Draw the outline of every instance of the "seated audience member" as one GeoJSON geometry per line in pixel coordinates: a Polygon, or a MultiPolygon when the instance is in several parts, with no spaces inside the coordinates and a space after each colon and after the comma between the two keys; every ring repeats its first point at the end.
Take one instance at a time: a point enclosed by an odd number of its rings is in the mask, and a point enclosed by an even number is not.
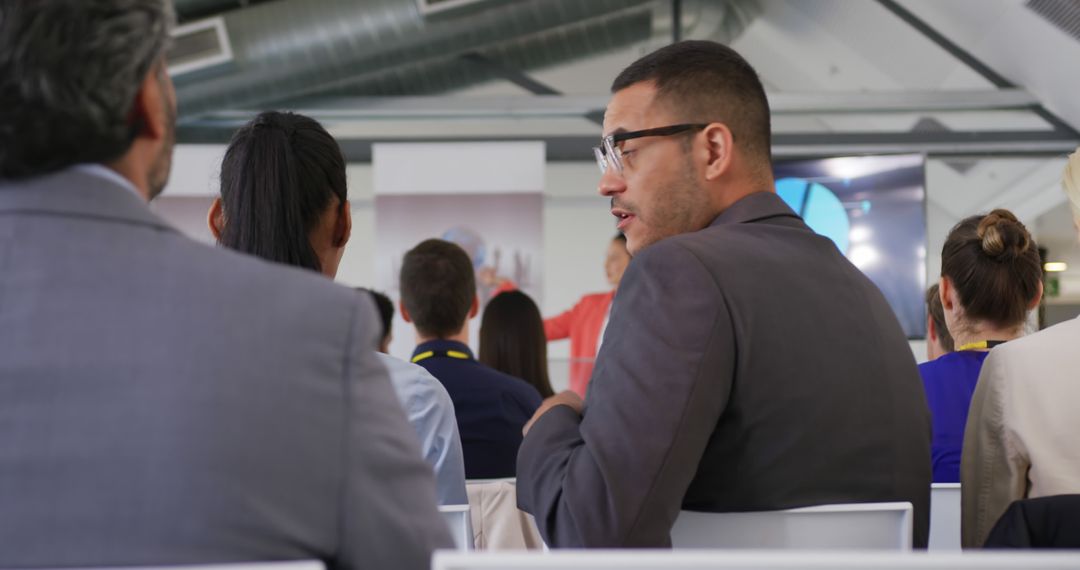
{"type": "Polygon", "coordinates": [[[434,480],[371,346],[379,329],[371,301],[323,278],[194,242],[153,214],[146,203],[161,192],[169,176],[175,129],[175,97],[165,60],[173,14],[167,0],[50,0],[0,3],[0,411],[0,568],[156,566],[247,561],[317,559],[335,568],[429,568],[432,550],[453,544],[436,507],[434,480]]]}
{"type": "Polygon", "coordinates": [[[411,360],[425,368],[445,386],[453,401],[465,457],[465,471],[468,479],[480,479],[514,477],[517,452],[522,439],[522,427],[542,402],[538,391],[523,380],[495,370],[477,361],[466,343],[469,337],[468,321],[477,315],[479,305],[473,268],[468,256],[461,247],[443,240],[430,239],[422,242],[405,254],[400,272],[401,310],[403,318],[415,326],[418,344],[411,360]]]}
{"type": "MultiPolygon", "coordinates": [[[[1080,319],[1073,319],[993,349],[985,360],[972,400],[965,433],[961,468],[962,494],[962,544],[967,547],[981,546],[995,523],[1013,500],[1080,493],[1080,453],[1076,444],[1076,434],[1080,433],[1080,384],[1077,380],[1077,371],[1080,367],[1080,319]]],[[[1062,183],[1076,222],[1080,228],[1080,153],[1080,149],[1069,156],[1062,183]]]]}
{"type": "Polygon", "coordinates": [[[612,239],[607,248],[604,265],[605,275],[612,288],[609,292],[585,295],[570,309],[557,316],[543,320],[544,330],[547,340],[551,341],[570,338],[570,350],[571,358],[569,367],[570,389],[585,398],[588,382],[593,370],[595,358],[599,349],[608,320],[611,305],[620,281],[630,261],[630,256],[626,248],[626,237],[620,232],[612,239]]]}
{"type": "Polygon", "coordinates": [[[389,297],[379,291],[363,288],[357,288],[358,291],[363,291],[369,293],[374,301],[380,317],[382,325],[382,334],[378,342],[377,350],[382,353],[388,354],[390,344],[393,338],[392,333],[392,326],[394,311],[393,303],[389,297]]]}
{"type": "Polygon", "coordinates": [[[934,482],[959,482],[961,450],[970,402],[982,364],[991,348],[1022,335],[1028,310],[1037,305],[1041,296],[1042,267],[1039,254],[1033,238],[1010,211],[998,209],[986,215],[972,216],[961,221],[950,231],[942,251],[942,271],[939,294],[947,327],[953,338],[956,351],[919,366],[931,412],[933,429],[932,458],[934,482]]]}
{"type": "Polygon", "coordinates": [[[546,343],[542,318],[534,301],[525,293],[518,291],[508,291],[495,296],[486,306],[481,320],[479,361],[487,366],[528,382],[545,398],[555,395],[548,374],[546,343]]]}
{"type": "MultiPolygon", "coordinates": [[[[301,114],[270,112],[262,113],[235,134],[226,152],[221,171],[221,197],[215,200],[208,215],[209,228],[222,245],[270,260],[319,272],[330,278],[335,276],[351,231],[344,159],[336,142],[316,121],[301,114]]],[[[422,445],[422,452],[435,471],[439,500],[443,504],[463,504],[467,502],[462,454],[452,402],[441,384],[420,367],[380,353],[376,357],[387,369],[399,400],[422,445]]],[[[385,324],[380,338],[386,339],[385,324]]]]}
{"type": "Polygon", "coordinates": [[[935,283],[926,291],[927,317],[927,360],[934,360],[943,355],[954,351],[954,343],[946,324],[939,291],[939,284],[935,283]]]}
{"type": "Polygon", "coordinates": [[[632,63],[614,82],[597,157],[603,171],[599,184],[634,259],[623,276],[589,388],[588,406],[571,390],[546,400],[531,422],[519,453],[517,487],[520,507],[533,514],[549,547],[669,547],[670,530],[681,509],[718,512],[771,510],[833,503],[908,501],[914,505],[914,542],[927,544],[930,480],[930,419],[913,354],[894,313],[878,288],[843,256],[832,241],[813,232],[775,193],[770,158],[769,107],[754,68],[729,47],[706,41],[684,41],[667,46],[632,63]]]}

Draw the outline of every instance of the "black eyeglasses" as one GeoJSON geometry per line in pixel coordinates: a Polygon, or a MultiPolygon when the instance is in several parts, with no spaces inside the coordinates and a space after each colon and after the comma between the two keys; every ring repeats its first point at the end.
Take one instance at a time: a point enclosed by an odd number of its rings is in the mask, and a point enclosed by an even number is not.
{"type": "Polygon", "coordinates": [[[704,129],[708,124],[678,124],[668,126],[614,134],[603,137],[600,146],[593,147],[595,157],[602,173],[606,172],[611,164],[620,175],[623,171],[622,154],[621,148],[617,146],[619,142],[637,138],[657,136],[669,136],[692,130],[704,129]]]}

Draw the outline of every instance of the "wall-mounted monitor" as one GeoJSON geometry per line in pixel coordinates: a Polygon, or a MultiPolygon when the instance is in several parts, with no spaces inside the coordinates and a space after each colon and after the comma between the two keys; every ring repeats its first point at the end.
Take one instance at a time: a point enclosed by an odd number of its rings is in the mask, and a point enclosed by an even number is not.
{"type": "Polygon", "coordinates": [[[908,338],[924,338],[926,331],[924,297],[926,282],[926,224],[924,159],[923,155],[886,155],[845,157],[805,160],[779,161],[773,166],[778,193],[815,231],[832,239],[847,258],[876,284],[890,304],[908,338]]]}

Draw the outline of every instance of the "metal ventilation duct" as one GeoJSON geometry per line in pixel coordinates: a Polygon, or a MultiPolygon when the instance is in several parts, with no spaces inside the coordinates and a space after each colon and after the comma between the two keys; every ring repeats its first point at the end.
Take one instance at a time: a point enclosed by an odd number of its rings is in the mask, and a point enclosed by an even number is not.
{"type": "MultiPolygon", "coordinates": [[[[210,111],[231,108],[256,108],[273,101],[320,94],[344,87],[354,87],[366,93],[409,93],[433,92],[459,81],[440,72],[438,77],[429,76],[426,62],[446,61],[466,53],[505,50],[523,59],[526,49],[567,50],[556,30],[566,27],[592,35],[591,41],[582,37],[578,46],[588,41],[608,45],[616,43],[607,40],[625,37],[623,16],[639,23],[652,14],[648,0],[528,0],[498,4],[468,17],[423,19],[415,0],[323,0],[314,4],[305,0],[279,0],[224,14],[226,26],[233,43],[234,64],[222,73],[176,81],[182,122],[210,111]]],[[[553,56],[540,54],[537,58],[551,60],[553,56]]],[[[583,55],[563,52],[570,57],[583,55]]]]}
{"type": "Polygon", "coordinates": [[[442,56],[377,70],[341,79],[335,87],[319,94],[330,95],[379,96],[430,95],[468,86],[498,77],[498,71],[490,67],[475,63],[476,59],[493,61],[503,66],[521,70],[532,70],[580,58],[586,55],[626,46],[649,38],[652,32],[652,10],[640,9],[620,12],[518,37],[508,41],[492,43],[464,52],[455,52],[442,56]],[[481,57],[461,57],[467,54],[481,57]]]}

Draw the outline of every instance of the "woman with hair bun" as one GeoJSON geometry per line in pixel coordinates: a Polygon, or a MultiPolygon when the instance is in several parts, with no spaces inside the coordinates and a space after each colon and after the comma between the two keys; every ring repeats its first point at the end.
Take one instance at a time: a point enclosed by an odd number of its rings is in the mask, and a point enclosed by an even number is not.
{"type": "Polygon", "coordinates": [[[1042,273],[1041,260],[1034,240],[1023,224],[1008,210],[996,209],[988,214],[968,217],[960,222],[950,231],[942,251],[942,268],[939,292],[947,328],[953,339],[955,351],[920,366],[933,423],[932,460],[933,482],[960,482],[961,451],[969,407],[983,361],[993,347],[1023,335],[1028,311],[1038,305],[1042,294],[1042,273]]]}

